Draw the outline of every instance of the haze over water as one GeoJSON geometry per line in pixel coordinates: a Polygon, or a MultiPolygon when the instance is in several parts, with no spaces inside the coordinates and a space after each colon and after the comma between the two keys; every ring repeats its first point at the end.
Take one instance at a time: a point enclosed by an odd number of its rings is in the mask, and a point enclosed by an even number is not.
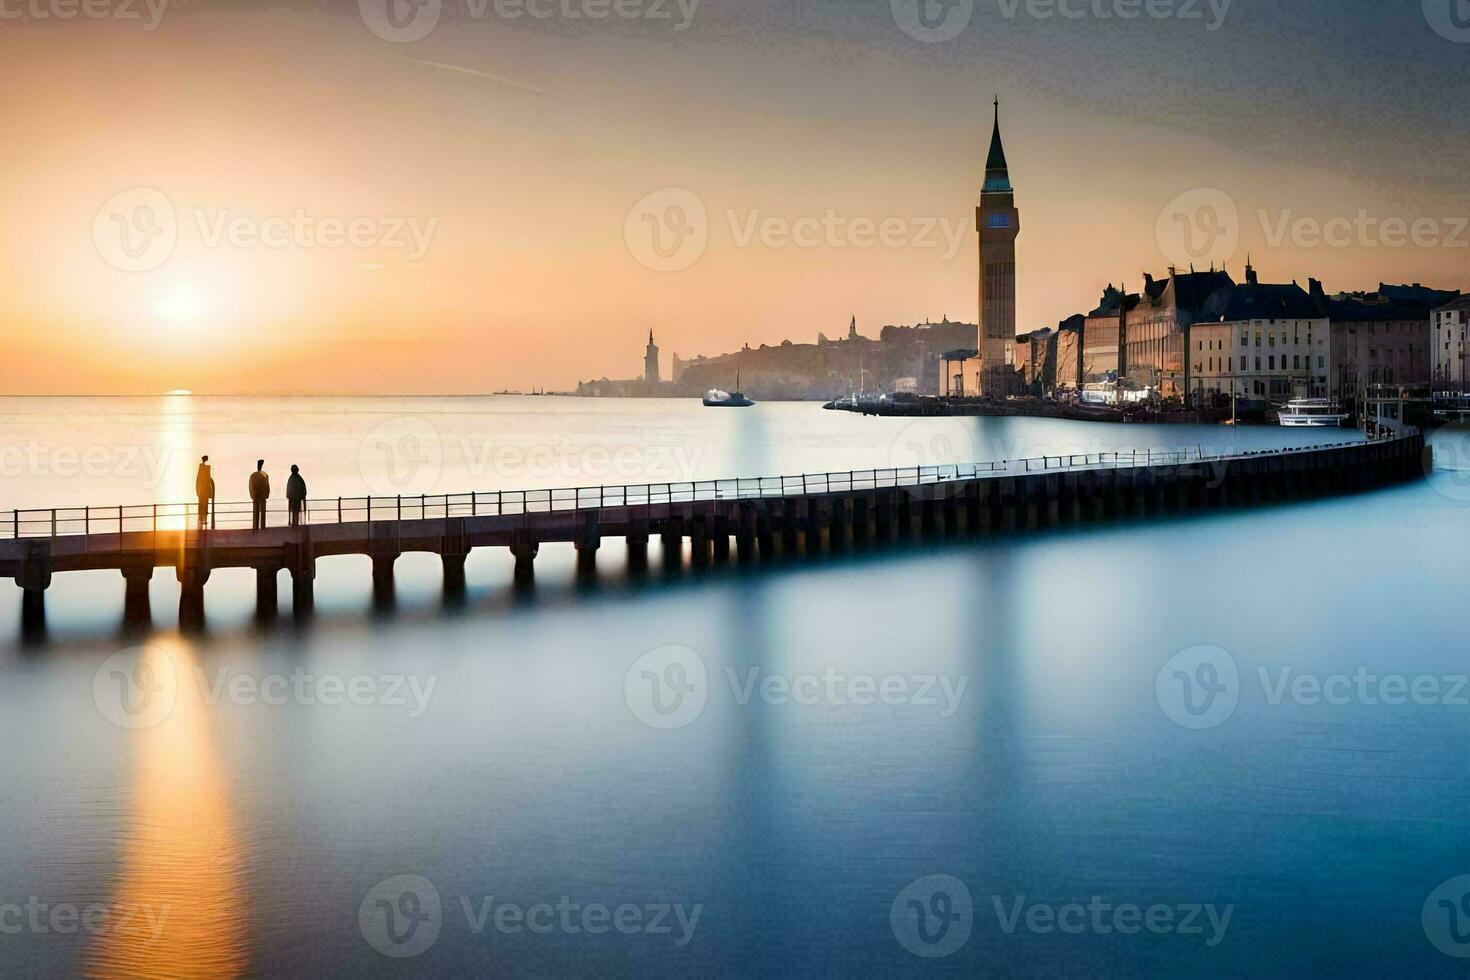
{"type": "MultiPolygon", "coordinates": [[[[394,611],[373,613],[367,559],[321,559],[314,622],[257,630],[251,572],[219,569],[207,585],[207,632],[184,637],[174,628],[179,587],[165,568],[153,577],[153,633],[123,638],[120,574],[61,573],[48,593],[48,636],[33,646],[19,642],[19,590],[0,593],[0,736],[11,749],[0,809],[0,902],[95,903],[156,913],[104,931],[5,935],[4,973],[238,973],[490,970],[518,975],[673,972],[847,975],[923,968],[945,973],[1141,975],[1356,972],[1450,975],[1460,967],[1429,945],[1420,912],[1439,883],[1470,871],[1464,824],[1470,710],[1448,695],[1465,668],[1463,608],[1470,577],[1460,533],[1470,495],[1459,473],[1438,471],[1426,481],[1359,497],[745,568],[668,571],[655,553],[645,580],[627,574],[621,541],[604,544],[595,583],[577,583],[570,546],[543,547],[533,592],[514,591],[508,554],[476,552],[463,605],[444,604],[437,558],[403,556],[394,611]],[[1021,897],[1030,903],[1233,907],[1222,935],[1079,933],[1005,926],[1021,897]],[[970,939],[946,959],[915,960],[890,925],[890,909],[909,883],[936,873],[960,879],[974,898],[970,939]],[[358,915],[377,884],[400,874],[427,878],[442,901],[436,939],[402,965],[377,952],[358,915]],[[476,916],[491,903],[701,908],[687,935],[671,912],[669,933],[506,930],[476,916]],[[1239,702],[1214,728],[1184,728],[1156,683],[1171,657],[1201,645],[1226,650],[1240,669],[1239,702]],[[635,694],[640,659],[669,646],[691,650],[708,671],[707,703],[680,728],[658,729],[635,694]],[[1441,681],[1439,704],[1320,703],[1276,690],[1283,669],[1321,679],[1359,671],[1441,681]],[[109,657],[145,645],[133,658],[181,677],[167,717],[135,730],[106,705],[109,657]],[[380,683],[374,704],[264,703],[220,691],[298,674],[380,683]],[[834,676],[905,682],[908,700],[768,697],[766,680],[834,676]]],[[[1099,426],[1037,420],[880,420],[779,403],[730,414],[683,403],[544,399],[278,399],[173,398],[0,400],[4,508],[187,500],[198,455],[211,454],[221,500],[242,499],[252,461],[264,455],[280,493],[290,463],[300,463],[314,498],[675,481],[1135,448],[1264,448],[1357,435],[1226,428],[1099,426]]]]}

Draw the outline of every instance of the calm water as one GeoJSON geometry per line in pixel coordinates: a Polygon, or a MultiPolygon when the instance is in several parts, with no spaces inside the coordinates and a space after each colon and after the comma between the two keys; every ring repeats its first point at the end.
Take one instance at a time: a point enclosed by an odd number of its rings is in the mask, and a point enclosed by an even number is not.
{"type": "MultiPolygon", "coordinates": [[[[1464,475],[1440,471],[1425,482],[1364,497],[738,571],[652,568],[644,581],[627,577],[620,541],[604,546],[595,583],[577,582],[569,546],[543,549],[533,592],[515,592],[506,554],[472,555],[466,603],[445,607],[436,558],[401,558],[395,611],[373,613],[366,559],[323,559],[312,625],[256,628],[252,573],[218,570],[209,584],[206,635],[179,636],[173,574],[155,574],[151,634],[121,635],[122,578],[114,572],[59,575],[48,595],[49,634],[37,645],[19,642],[19,590],[0,604],[0,737],[8,749],[0,816],[0,973],[27,974],[415,974],[934,973],[1035,975],[1462,974],[1469,922],[1455,878],[1470,873],[1466,602],[1470,589],[1464,475]]],[[[278,482],[299,462],[315,497],[669,481],[1129,448],[1263,447],[1353,434],[1100,426],[1029,420],[875,421],[792,404],[716,413],[681,403],[554,399],[264,400],[183,398],[0,400],[0,507],[187,499],[198,454],[211,453],[222,498],[240,499],[252,461],[263,454],[278,482]]]]}

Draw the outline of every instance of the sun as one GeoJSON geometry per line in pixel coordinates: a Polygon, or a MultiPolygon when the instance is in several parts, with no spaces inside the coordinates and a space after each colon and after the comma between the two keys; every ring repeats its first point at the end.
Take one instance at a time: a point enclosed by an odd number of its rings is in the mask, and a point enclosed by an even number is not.
{"type": "Polygon", "coordinates": [[[151,313],[162,323],[175,327],[194,326],[203,319],[204,307],[202,295],[199,289],[191,283],[179,283],[170,286],[156,296],[150,305],[151,313]]]}

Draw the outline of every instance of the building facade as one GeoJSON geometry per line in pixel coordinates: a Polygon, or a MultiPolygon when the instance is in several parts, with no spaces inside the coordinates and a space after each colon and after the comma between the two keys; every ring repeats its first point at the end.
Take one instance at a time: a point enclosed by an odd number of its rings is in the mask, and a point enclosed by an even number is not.
{"type": "Polygon", "coordinates": [[[1222,287],[1208,298],[1189,332],[1189,357],[1194,399],[1199,404],[1234,396],[1251,402],[1280,404],[1298,397],[1327,397],[1332,370],[1329,320],[1310,294],[1295,283],[1284,285],[1259,284],[1254,271],[1247,267],[1247,284],[1222,287]]]}
{"type": "Polygon", "coordinates": [[[654,333],[650,330],[649,338],[645,354],[644,363],[645,367],[644,374],[644,381],[650,385],[660,384],[659,350],[654,341],[654,333]]]}
{"type": "Polygon", "coordinates": [[[1470,297],[1462,297],[1432,312],[1433,380],[1434,390],[1444,392],[1464,392],[1467,388],[1466,357],[1466,341],[1467,323],[1470,319],[1470,297]]]}
{"type": "Polygon", "coordinates": [[[1013,343],[1016,333],[1016,242],[1020,229],[1019,212],[1016,207],[1000,132],[997,100],[995,104],[995,119],[980,204],[976,211],[976,226],[979,237],[979,318],[984,379],[984,396],[1004,399],[1012,393],[1015,372],[1006,365],[1005,345],[1013,343]]]}
{"type": "Polygon", "coordinates": [[[1167,279],[1157,280],[1146,274],[1144,288],[1136,302],[1124,302],[1121,374],[1138,389],[1151,389],[1166,399],[1181,398],[1195,387],[1189,378],[1193,361],[1185,354],[1192,349],[1189,332],[1209,297],[1221,289],[1235,284],[1225,271],[1180,273],[1170,268],[1167,279]]]}
{"type": "Polygon", "coordinates": [[[1427,385],[1433,380],[1437,350],[1433,332],[1434,311],[1456,297],[1458,293],[1429,289],[1419,284],[1400,286],[1381,284],[1376,292],[1341,293],[1331,298],[1324,297],[1320,282],[1311,280],[1312,293],[1332,321],[1332,364],[1331,395],[1354,407],[1367,386],[1377,384],[1427,385]]]}

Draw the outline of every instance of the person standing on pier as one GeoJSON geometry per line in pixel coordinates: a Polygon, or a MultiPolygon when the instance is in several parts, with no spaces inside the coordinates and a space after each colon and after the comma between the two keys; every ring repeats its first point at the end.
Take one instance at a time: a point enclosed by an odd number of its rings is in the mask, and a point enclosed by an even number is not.
{"type": "Polygon", "coordinates": [[[288,480],[286,491],[289,509],[289,521],[291,527],[300,526],[307,496],[307,487],[297,465],[293,464],[291,468],[291,475],[288,480]]]}
{"type": "Polygon", "coordinates": [[[198,525],[201,530],[205,527],[208,518],[210,503],[215,497],[215,487],[208,455],[203,455],[196,476],[196,495],[198,502],[198,525]]]}
{"type": "Polygon", "coordinates": [[[249,477],[249,492],[253,507],[252,530],[257,531],[262,530],[266,527],[267,519],[267,503],[270,496],[270,484],[268,475],[263,470],[264,460],[257,460],[257,470],[249,477]]]}

